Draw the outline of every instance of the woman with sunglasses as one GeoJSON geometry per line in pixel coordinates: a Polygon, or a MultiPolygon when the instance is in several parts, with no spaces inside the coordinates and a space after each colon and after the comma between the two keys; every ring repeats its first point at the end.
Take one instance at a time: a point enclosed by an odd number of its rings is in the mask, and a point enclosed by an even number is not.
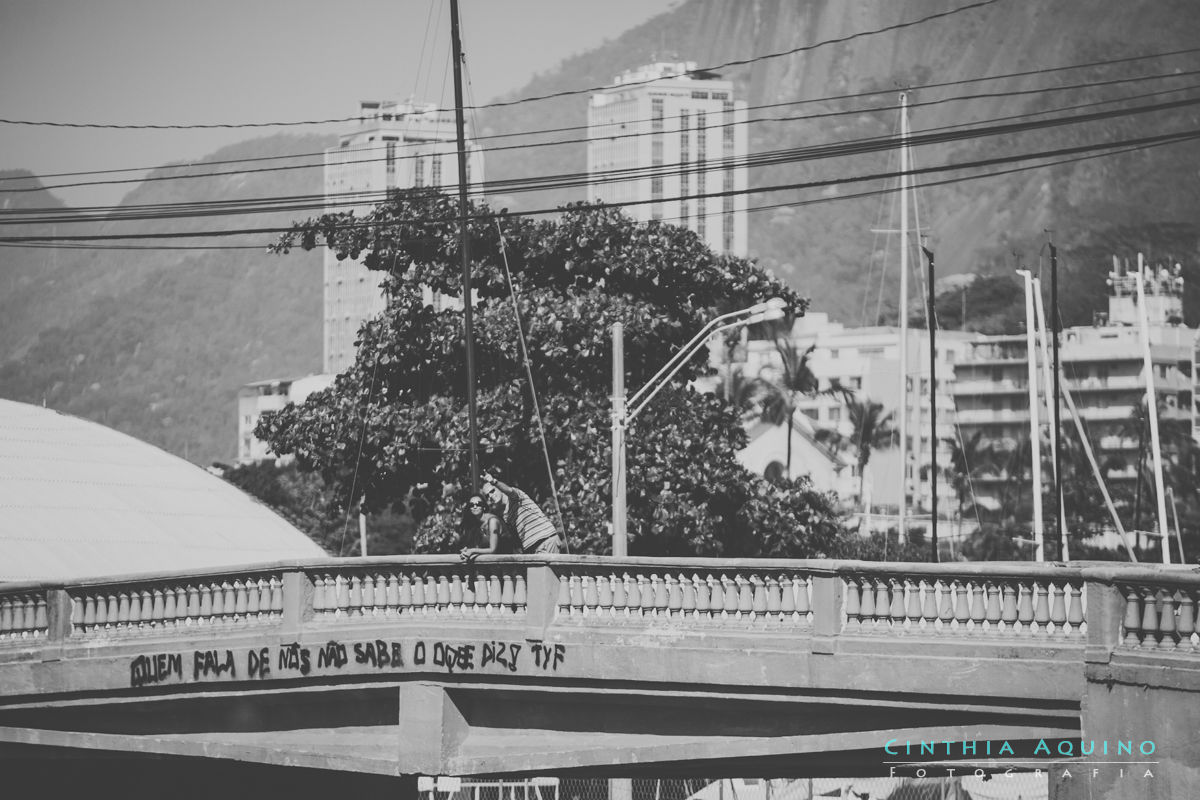
{"type": "Polygon", "coordinates": [[[478,495],[472,495],[463,509],[462,527],[464,540],[468,542],[483,540],[487,542],[487,547],[464,547],[459,554],[462,560],[469,563],[475,560],[479,555],[498,553],[502,524],[500,517],[489,511],[483,498],[478,495]]]}

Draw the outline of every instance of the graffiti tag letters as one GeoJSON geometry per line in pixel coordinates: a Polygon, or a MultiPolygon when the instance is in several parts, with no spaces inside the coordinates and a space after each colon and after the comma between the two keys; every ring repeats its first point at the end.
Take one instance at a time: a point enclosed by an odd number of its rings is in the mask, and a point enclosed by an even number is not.
{"type": "Polygon", "coordinates": [[[349,669],[360,673],[366,670],[397,670],[415,667],[422,671],[432,669],[449,673],[477,672],[481,670],[517,672],[523,668],[532,671],[556,671],[565,660],[565,645],[532,640],[522,643],[496,641],[458,642],[417,640],[411,644],[411,660],[406,658],[405,645],[400,642],[377,639],[345,643],[333,640],[317,646],[305,646],[298,642],[253,648],[242,651],[227,649],[196,650],[189,653],[162,653],[139,655],[130,661],[130,687],[138,687],[173,682],[247,679],[258,680],[280,677],[310,676],[315,669],[324,675],[349,669]],[[185,673],[185,663],[190,665],[190,675],[185,673]]]}

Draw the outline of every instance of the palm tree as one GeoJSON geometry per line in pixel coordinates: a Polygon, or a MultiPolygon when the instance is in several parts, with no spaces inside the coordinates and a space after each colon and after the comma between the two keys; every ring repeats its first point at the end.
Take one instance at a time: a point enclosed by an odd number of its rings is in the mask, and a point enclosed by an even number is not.
{"type": "MultiPolygon", "coordinates": [[[[1159,442],[1163,458],[1163,473],[1164,483],[1172,492],[1175,497],[1189,498],[1197,494],[1197,477],[1200,473],[1200,446],[1192,436],[1190,422],[1184,419],[1165,416],[1168,407],[1162,401],[1158,404],[1159,414],[1159,442]]],[[[1133,528],[1140,529],[1142,486],[1154,487],[1153,467],[1148,458],[1150,443],[1150,429],[1146,398],[1144,396],[1117,431],[1121,437],[1138,438],[1139,446],[1135,466],[1136,484],[1133,528]]]]}
{"type": "Polygon", "coordinates": [[[1023,493],[1026,471],[1031,463],[1031,444],[1028,435],[1017,439],[1011,448],[996,449],[995,462],[1006,478],[1001,490],[1000,505],[1000,515],[1002,519],[1021,517],[1021,510],[1024,499],[1023,493]]]}
{"type": "Polygon", "coordinates": [[[823,429],[817,432],[817,439],[837,449],[855,449],[858,472],[860,501],[864,496],[865,469],[874,452],[888,449],[899,443],[899,431],[893,427],[894,412],[884,413],[883,404],[866,399],[851,398],[847,398],[846,405],[852,433],[845,435],[834,429],[823,429]]]}
{"type": "Polygon", "coordinates": [[[951,480],[958,502],[958,511],[959,537],[961,538],[963,517],[973,494],[973,480],[980,475],[994,469],[996,465],[996,454],[991,442],[983,439],[983,431],[978,431],[970,438],[965,440],[959,435],[944,440],[951,451],[951,480]]]}
{"type": "Polygon", "coordinates": [[[847,396],[847,391],[835,380],[828,389],[820,390],[820,382],[809,365],[809,359],[815,348],[815,343],[801,352],[790,339],[777,338],[775,344],[781,363],[781,374],[775,380],[758,380],[762,395],[758,416],[760,420],[772,425],[787,425],[787,448],[785,474],[791,480],[792,442],[793,419],[798,398],[825,395],[847,396]]]}
{"type": "Polygon", "coordinates": [[[747,379],[741,369],[734,369],[726,381],[722,381],[716,388],[716,395],[730,403],[741,416],[744,422],[751,418],[757,416],[756,401],[761,388],[757,380],[747,379]]]}

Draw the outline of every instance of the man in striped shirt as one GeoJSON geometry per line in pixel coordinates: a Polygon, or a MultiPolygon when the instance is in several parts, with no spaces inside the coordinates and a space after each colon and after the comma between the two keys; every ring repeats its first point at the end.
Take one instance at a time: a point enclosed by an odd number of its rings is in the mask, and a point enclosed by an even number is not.
{"type": "Polygon", "coordinates": [[[502,496],[506,502],[505,523],[518,535],[524,553],[556,554],[561,552],[561,542],[557,531],[553,524],[536,503],[524,491],[509,486],[488,473],[482,476],[483,492],[494,502],[498,502],[502,496]]]}

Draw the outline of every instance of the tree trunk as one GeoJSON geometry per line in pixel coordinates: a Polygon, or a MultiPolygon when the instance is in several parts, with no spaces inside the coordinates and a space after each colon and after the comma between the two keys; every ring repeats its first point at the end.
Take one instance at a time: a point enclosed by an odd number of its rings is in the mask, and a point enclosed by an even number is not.
{"type": "Polygon", "coordinates": [[[792,414],[794,414],[794,409],[789,415],[787,420],[786,431],[787,438],[786,447],[786,464],[785,475],[788,482],[792,481],[791,480],[792,444],[793,425],[792,414]]]}

